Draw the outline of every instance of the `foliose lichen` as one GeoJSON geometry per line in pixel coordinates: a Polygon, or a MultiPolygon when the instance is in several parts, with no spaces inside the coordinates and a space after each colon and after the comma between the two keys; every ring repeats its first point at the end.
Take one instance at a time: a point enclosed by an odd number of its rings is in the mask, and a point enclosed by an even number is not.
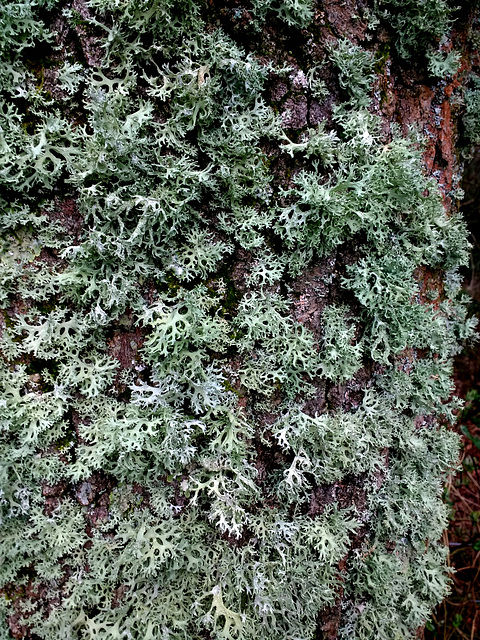
{"type": "MultiPolygon", "coordinates": [[[[458,268],[467,260],[466,229],[458,215],[446,214],[436,182],[422,173],[422,140],[413,132],[406,138],[393,128],[387,143],[379,116],[369,109],[375,57],[344,38],[324,60],[337,69],[340,94],[331,121],[308,127],[293,141],[264,96],[274,66],[247,52],[210,19],[205,3],[192,0],[96,0],[78,4],[81,14],[54,0],[23,0],[1,6],[0,200],[2,333],[1,468],[0,606],[16,637],[166,640],[218,639],[313,640],[320,612],[344,598],[340,638],[411,638],[449,588],[444,549],[438,542],[447,519],[441,499],[442,480],[455,464],[458,440],[444,424],[457,404],[451,397],[451,358],[474,332],[459,292],[458,268]],[[291,283],[350,243],[358,247],[341,273],[341,301],[324,303],[319,324],[311,327],[295,318],[291,283]],[[101,43],[102,67],[96,68],[70,54],[58,61],[56,95],[40,87],[30,64],[36,42],[54,43],[53,16],[101,43]],[[311,411],[309,402],[325,384],[343,386],[362,371],[369,371],[359,402],[348,410],[311,411]],[[426,267],[440,273],[441,291],[425,302],[415,270],[426,267]],[[278,185],[267,151],[272,148],[295,167],[289,184],[278,185]],[[343,505],[334,495],[352,477],[359,487],[357,499],[343,505]],[[130,359],[119,362],[112,344],[123,339],[130,359]],[[321,490],[334,496],[319,507],[314,503],[321,490]],[[67,213],[62,197],[76,202],[67,213]]],[[[314,14],[311,1],[252,2],[256,30],[270,15],[292,28],[303,28],[314,14]]],[[[447,20],[448,11],[441,1],[419,3],[399,42],[405,53],[435,19],[447,20]]],[[[10,638],[5,621],[0,637],[10,638]]],[[[382,2],[386,11],[399,4],[382,2]]]]}

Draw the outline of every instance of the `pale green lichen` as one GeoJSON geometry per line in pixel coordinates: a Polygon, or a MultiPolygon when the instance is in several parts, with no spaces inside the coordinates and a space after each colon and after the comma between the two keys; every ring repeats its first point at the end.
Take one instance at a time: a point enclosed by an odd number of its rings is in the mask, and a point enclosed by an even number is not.
{"type": "MultiPolygon", "coordinates": [[[[0,185],[12,197],[2,201],[2,304],[10,309],[2,326],[0,505],[2,509],[0,581],[8,597],[0,600],[7,616],[19,604],[23,620],[39,638],[190,640],[207,636],[229,640],[314,638],[319,611],[335,603],[340,588],[345,589],[344,638],[411,638],[446,591],[448,579],[439,538],[447,516],[440,498],[442,478],[455,463],[457,438],[437,424],[435,416],[451,415],[455,402],[449,404],[451,357],[473,330],[458,295],[457,268],[467,257],[466,230],[458,216],[446,216],[436,184],[422,175],[420,140],[394,135],[385,146],[378,117],[369,111],[374,57],[344,39],[330,52],[345,100],[335,107],[333,128],[310,128],[296,143],[289,139],[263,96],[268,70],[217,27],[206,28],[204,3],[183,0],[90,0],[94,17],[81,20],[104,39],[102,70],[62,62],[58,79],[65,96],[54,105],[21,60],[32,43],[51,38],[36,9],[56,5],[25,0],[3,9],[0,37],[3,43],[0,185]],[[360,248],[342,278],[342,292],[353,304],[326,305],[315,328],[297,322],[283,274],[303,275],[351,241],[360,248]],[[346,384],[367,360],[382,367],[353,409],[312,415],[305,404],[319,387],[346,384]],[[261,143],[267,140],[279,151],[303,162],[288,188],[278,189],[261,143]],[[307,513],[319,487],[336,489],[354,478],[363,500],[341,509],[333,497],[322,512],[307,513]],[[93,499],[71,499],[100,471],[110,480],[110,503],[93,525],[93,499]],[[446,270],[441,302],[422,302],[415,273],[420,266],[446,270]],[[84,228],[78,237],[55,220],[57,194],[74,194],[84,228]],[[143,334],[122,374],[111,344],[122,326],[143,334]],[[229,270],[239,252],[256,252],[247,266],[244,287],[235,288],[229,270]],[[85,124],[72,124],[61,107],[75,106],[85,114],[85,124]],[[18,97],[29,103],[28,123],[18,97]],[[274,468],[262,467],[269,452],[274,468]]],[[[303,28],[312,14],[311,2],[253,2],[258,28],[269,15],[303,28]]],[[[419,8],[399,44],[404,47],[426,27],[419,8]]],[[[75,25],[78,20],[68,8],[62,14],[75,25]]],[[[433,14],[448,15],[441,1],[433,14]]]]}

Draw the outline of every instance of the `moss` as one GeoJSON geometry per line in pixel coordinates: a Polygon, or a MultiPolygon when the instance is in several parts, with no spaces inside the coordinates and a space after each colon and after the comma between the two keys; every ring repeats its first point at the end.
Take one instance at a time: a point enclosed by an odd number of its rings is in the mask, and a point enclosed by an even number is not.
{"type": "Polygon", "coordinates": [[[75,9],[71,9],[68,16],[69,18],[70,24],[74,27],[82,26],[83,27],[88,27],[90,26],[89,21],[84,19],[80,13],[75,9]]]}
{"type": "Polygon", "coordinates": [[[391,57],[391,46],[390,42],[383,42],[376,52],[374,69],[376,73],[381,76],[385,71],[391,57]]]}

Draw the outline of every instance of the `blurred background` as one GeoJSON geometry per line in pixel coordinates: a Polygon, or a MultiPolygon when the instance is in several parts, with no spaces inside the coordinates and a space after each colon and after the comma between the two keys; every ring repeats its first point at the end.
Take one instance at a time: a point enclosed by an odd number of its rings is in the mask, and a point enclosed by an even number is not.
{"type": "MultiPolygon", "coordinates": [[[[455,380],[456,394],[466,401],[456,427],[462,439],[462,447],[458,473],[450,478],[445,490],[445,501],[450,507],[450,524],[444,539],[450,550],[450,563],[454,571],[451,595],[436,609],[432,622],[427,623],[425,639],[447,640],[464,638],[470,640],[480,639],[480,327],[477,326],[479,341],[465,349],[455,360],[455,380]]],[[[472,246],[470,264],[464,273],[464,289],[471,296],[470,315],[476,315],[480,322],[480,147],[465,163],[463,182],[465,196],[461,208],[470,230],[472,246]]]]}

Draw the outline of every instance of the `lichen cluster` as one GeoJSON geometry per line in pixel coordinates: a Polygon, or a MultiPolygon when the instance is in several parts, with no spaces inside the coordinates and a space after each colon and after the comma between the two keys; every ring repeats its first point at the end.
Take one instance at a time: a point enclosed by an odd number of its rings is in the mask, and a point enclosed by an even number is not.
{"type": "MultiPolygon", "coordinates": [[[[447,590],[445,551],[438,542],[447,518],[441,499],[441,480],[456,462],[457,438],[444,424],[457,404],[451,398],[451,358],[473,331],[459,292],[458,268],[467,258],[466,228],[455,214],[446,215],[437,184],[422,173],[420,137],[385,131],[370,105],[375,56],[341,39],[324,62],[336,68],[340,96],[330,122],[307,128],[293,139],[264,95],[269,78],[291,73],[246,51],[211,20],[203,2],[188,0],[89,0],[82,14],[56,0],[25,0],[0,7],[0,39],[2,43],[0,128],[2,357],[0,579],[5,620],[21,635],[40,638],[169,640],[216,639],[314,640],[319,613],[342,600],[341,638],[411,638],[447,590]],[[31,47],[53,47],[54,14],[64,24],[86,30],[103,60],[99,69],[68,56],[57,66],[55,92],[45,90],[31,47]],[[332,265],[324,283],[340,282],[338,300],[318,292],[323,314],[317,326],[307,326],[295,317],[295,283],[319,265],[332,265]],[[329,406],[316,412],[314,398],[328,383],[342,389],[352,380],[365,380],[359,399],[347,410],[329,406]],[[109,500],[102,512],[91,491],[100,477],[109,500]],[[280,184],[275,173],[275,157],[292,167],[289,179],[280,184]],[[343,481],[358,488],[356,499],[337,500],[343,481]],[[351,247],[340,275],[333,254],[351,247]],[[124,340],[129,359],[118,357],[117,340],[124,340]],[[422,272],[435,287],[420,284],[422,272]],[[235,275],[242,257],[245,273],[235,275]]],[[[253,30],[272,16],[287,28],[303,28],[314,13],[310,1],[252,1],[253,30]]],[[[314,69],[304,69],[308,92],[327,97],[314,69]]],[[[4,621],[0,637],[11,637],[4,621]]]]}

